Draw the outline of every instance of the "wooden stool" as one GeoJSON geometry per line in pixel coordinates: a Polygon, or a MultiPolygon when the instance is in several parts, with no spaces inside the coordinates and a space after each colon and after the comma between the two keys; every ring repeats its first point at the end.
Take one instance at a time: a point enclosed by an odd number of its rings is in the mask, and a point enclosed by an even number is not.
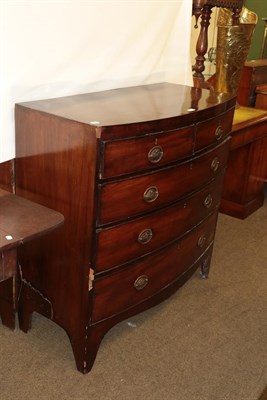
{"type": "Polygon", "coordinates": [[[18,279],[17,272],[17,247],[22,244],[28,241],[52,231],[53,230],[63,224],[64,217],[59,213],[50,209],[17,196],[9,192],[0,189],[0,285],[0,314],[3,324],[12,329],[15,329],[15,315],[17,308],[18,279]]]}
{"type": "Polygon", "coordinates": [[[245,218],[262,206],[264,199],[264,184],[267,180],[267,111],[245,107],[241,107],[235,110],[229,159],[225,177],[220,210],[221,212],[241,219],[245,218]]]}

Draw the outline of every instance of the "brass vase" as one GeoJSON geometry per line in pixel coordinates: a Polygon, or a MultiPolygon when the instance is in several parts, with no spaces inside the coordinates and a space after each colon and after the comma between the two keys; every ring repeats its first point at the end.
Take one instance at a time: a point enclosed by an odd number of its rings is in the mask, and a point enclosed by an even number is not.
{"type": "Polygon", "coordinates": [[[224,14],[221,17],[219,14],[218,25],[216,59],[216,85],[215,87],[216,91],[221,92],[236,94],[238,89],[239,84],[243,67],[248,55],[249,50],[256,22],[255,14],[249,18],[250,14],[246,8],[241,16],[239,25],[231,25],[231,20],[229,19],[229,15],[226,10],[222,10],[224,14]]]}

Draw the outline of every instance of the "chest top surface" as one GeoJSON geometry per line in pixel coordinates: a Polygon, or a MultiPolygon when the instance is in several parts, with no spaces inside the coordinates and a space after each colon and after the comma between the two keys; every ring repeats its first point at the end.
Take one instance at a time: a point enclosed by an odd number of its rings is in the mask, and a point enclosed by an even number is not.
{"type": "Polygon", "coordinates": [[[203,118],[209,117],[213,117],[215,113],[224,112],[230,105],[234,105],[235,100],[231,95],[219,93],[212,91],[188,86],[166,83],[155,84],[109,90],[100,92],[82,94],[58,98],[21,103],[20,106],[26,107],[31,109],[93,126],[102,127],[107,127],[119,125],[132,124],[167,119],[175,117],[183,117],[183,123],[191,123],[198,120],[204,112],[203,118]]]}

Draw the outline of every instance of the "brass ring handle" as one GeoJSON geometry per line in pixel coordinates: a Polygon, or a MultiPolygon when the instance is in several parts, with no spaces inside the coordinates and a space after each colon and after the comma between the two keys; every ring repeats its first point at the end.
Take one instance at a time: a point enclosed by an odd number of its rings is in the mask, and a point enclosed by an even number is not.
{"type": "Polygon", "coordinates": [[[147,188],[144,193],[143,197],[145,201],[145,202],[149,203],[154,202],[157,198],[159,194],[158,188],[154,186],[150,186],[152,187],[147,188]]]}
{"type": "Polygon", "coordinates": [[[204,245],[206,241],[206,237],[205,235],[201,235],[198,240],[197,245],[198,243],[198,247],[202,248],[204,245]]]}
{"type": "Polygon", "coordinates": [[[151,163],[155,164],[159,162],[162,158],[164,154],[163,150],[161,146],[155,146],[151,148],[148,153],[148,159],[151,163]]]}
{"type": "Polygon", "coordinates": [[[144,230],[138,235],[138,242],[141,244],[146,244],[150,242],[153,236],[153,233],[151,229],[149,228],[144,230]]]}
{"type": "Polygon", "coordinates": [[[222,126],[220,125],[216,128],[215,132],[215,136],[216,140],[217,140],[219,141],[222,137],[224,132],[222,126]]]}
{"type": "Polygon", "coordinates": [[[211,208],[210,207],[212,204],[213,199],[212,198],[211,194],[207,194],[209,195],[205,198],[204,202],[204,206],[207,208],[211,208]]]}
{"type": "Polygon", "coordinates": [[[145,288],[148,283],[148,277],[146,275],[142,275],[140,276],[135,280],[134,284],[134,288],[139,291],[145,288]]]}
{"type": "Polygon", "coordinates": [[[211,165],[210,167],[213,172],[216,172],[218,169],[220,163],[218,157],[216,157],[212,160],[211,165]]]}

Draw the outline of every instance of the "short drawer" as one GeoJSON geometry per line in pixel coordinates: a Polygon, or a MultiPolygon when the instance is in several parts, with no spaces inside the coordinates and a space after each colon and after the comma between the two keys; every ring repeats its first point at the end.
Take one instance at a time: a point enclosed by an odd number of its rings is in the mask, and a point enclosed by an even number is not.
{"type": "Polygon", "coordinates": [[[171,131],[125,140],[109,141],[101,143],[102,163],[100,166],[99,179],[113,177],[138,171],[150,169],[154,167],[163,165],[188,157],[193,154],[194,136],[194,130],[193,126],[171,131]]]}
{"type": "Polygon", "coordinates": [[[175,204],[160,211],[156,211],[149,215],[129,222],[103,229],[97,229],[97,256],[95,265],[97,273],[108,270],[156,250],[166,245],[170,242],[176,240],[194,227],[216,210],[214,217],[214,226],[216,220],[217,210],[219,206],[223,180],[223,174],[220,177],[200,191],[175,204]]]}
{"type": "Polygon", "coordinates": [[[224,140],[231,131],[234,112],[234,107],[227,112],[213,118],[197,124],[196,127],[195,152],[200,150],[215,143],[218,143],[224,140]]]}
{"type": "Polygon", "coordinates": [[[94,305],[92,313],[92,321],[96,322],[107,318],[117,314],[137,304],[154,295],[177,279],[196,262],[201,262],[200,258],[210,246],[214,237],[214,217],[212,216],[181,240],[154,254],[146,257],[141,262],[131,264],[126,268],[106,277],[95,279],[94,284],[94,305]]]}
{"type": "Polygon", "coordinates": [[[212,179],[216,177],[219,172],[224,169],[226,164],[229,150],[229,139],[223,144],[199,157],[195,157],[184,163],[160,170],[150,174],[146,174],[127,179],[101,184],[99,185],[100,197],[98,226],[108,223],[122,220],[126,218],[147,212],[176,201],[181,197],[191,193],[207,183],[212,179]]]}

